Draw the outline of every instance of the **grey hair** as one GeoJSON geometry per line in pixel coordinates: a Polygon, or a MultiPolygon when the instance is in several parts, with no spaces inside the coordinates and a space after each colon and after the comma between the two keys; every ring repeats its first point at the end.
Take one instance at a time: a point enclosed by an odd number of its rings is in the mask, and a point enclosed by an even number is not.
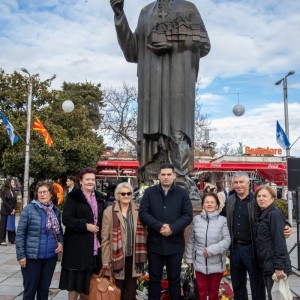
{"type": "Polygon", "coordinates": [[[248,173],[243,171],[238,171],[234,173],[232,177],[232,181],[234,181],[234,178],[237,177],[245,177],[243,178],[247,181],[251,181],[250,180],[248,173]]]}
{"type": "Polygon", "coordinates": [[[118,199],[117,196],[121,189],[126,188],[130,190],[133,195],[133,187],[127,182],[121,182],[123,183],[119,183],[116,188],[114,193],[116,201],[118,199]]]}

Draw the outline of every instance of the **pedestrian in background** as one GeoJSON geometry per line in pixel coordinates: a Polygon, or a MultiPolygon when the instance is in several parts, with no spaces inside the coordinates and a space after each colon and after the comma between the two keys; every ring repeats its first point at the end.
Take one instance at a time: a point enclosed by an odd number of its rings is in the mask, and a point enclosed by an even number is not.
{"type": "Polygon", "coordinates": [[[76,183],[76,178],[74,176],[70,175],[71,176],[67,176],[66,184],[68,189],[67,192],[68,193],[69,193],[75,188],[77,188],[76,183]]]}
{"type": "Polygon", "coordinates": [[[274,203],[276,196],[276,194],[273,188],[269,186],[260,186],[256,191],[254,196],[260,209],[257,214],[255,235],[256,239],[256,247],[258,259],[263,275],[264,282],[267,290],[268,298],[270,300],[272,299],[271,290],[274,282],[271,276],[275,273],[277,279],[280,280],[285,279],[288,274],[289,276],[292,272],[290,257],[287,249],[286,240],[283,233],[286,222],[283,213],[279,209],[275,207],[274,203]]]}
{"type": "Polygon", "coordinates": [[[225,190],[223,185],[222,182],[216,182],[217,196],[219,200],[220,204],[218,210],[221,211],[222,211],[223,207],[225,206],[226,196],[225,190]]]}
{"type": "Polygon", "coordinates": [[[1,191],[1,195],[0,195],[2,200],[1,207],[0,233],[0,244],[1,246],[5,246],[7,245],[6,238],[6,233],[8,236],[8,241],[12,244],[16,243],[15,242],[15,238],[16,234],[15,231],[14,226],[8,229],[11,229],[7,231],[7,222],[10,215],[12,218],[11,222],[13,226],[14,224],[15,220],[15,215],[17,203],[17,200],[15,192],[15,182],[13,178],[7,178],[5,183],[1,191]]]}
{"type": "Polygon", "coordinates": [[[38,299],[39,300],[47,300],[50,286],[57,261],[57,253],[61,252],[63,247],[63,235],[61,225],[61,217],[59,209],[53,205],[51,200],[54,194],[53,185],[49,182],[40,182],[36,184],[35,200],[23,208],[18,225],[16,239],[16,249],[17,259],[21,267],[21,271],[23,278],[23,284],[24,288],[23,299],[28,300],[38,299]]]}
{"type": "Polygon", "coordinates": [[[220,204],[218,197],[215,193],[206,193],[202,201],[202,205],[203,211],[198,215],[194,217],[187,246],[186,259],[187,263],[195,270],[199,296],[199,300],[206,300],[208,295],[208,300],[219,300],[219,288],[222,277],[222,273],[226,268],[226,252],[230,245],[231,241],[228,227],[227,220],[224,216],[220,216],[218,211],[220,204]]]}
{"type": "Polygon", "coordinates": [[[146,234],[144,225],[140,221],[138,217],[138,206],[132,201],[133,189],[129,183],[124,182],[117,185],[115,192],[116,203],[108,207],[104,212],[102,231],[102,257],[103,267],[108,268],[111,266],[116,281],[116,285],[121,289],[121,300],[136,300],[137,277],[142,275],[143,267],[147,260],[146,234]]]}
{"type": "Polygon", "coordinates": [[[83,169],[79,173],[79,181],[82,188],[74,189],[67,195],[67,199],[63,211],[62,221],[65,226],[64,243],[64,249],[62,261],[62,265],[59,288],[68,291],[68,300],[77,300],[79,294],[82,299],[88,299],[90,279],[93,273],[98,274],[102,265],[100,248],[102,219],[104,206],[104,202],[100,193],[95,190],[96,182],[96,171],[92,168],[88,167],[83,169]]]}
{"type": "Polygon", "coordinates": [[[164,264],[166,265],[167,275],[169,283],[169,291],[171,300],[180,300],[181,288],[180,282],[181,266],[183,254],[185,249],[184,230],[191,222],[193,217],[192,212],[192,206],[188,191],[180,187],[175,184],[176,175],[174,166],[169,163],[163,163],[160,167],[160,171],[158,177],[160,183],[146,189],[142,199],[139,212],[139,216],[141,220],[147,227],[147,239],[148,261],[150,281],[149,282],[149,299],[160,299],[161,293],[161,282],[164,264]]]}

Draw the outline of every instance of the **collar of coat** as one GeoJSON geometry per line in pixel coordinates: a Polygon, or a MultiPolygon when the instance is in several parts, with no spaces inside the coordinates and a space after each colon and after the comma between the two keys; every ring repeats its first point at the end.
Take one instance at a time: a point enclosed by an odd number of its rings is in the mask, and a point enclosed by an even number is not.
{"type": "MultiPolygon", "coordinates": [[[[75,201],[80,202],[85,202],[87,201],[81,189],[82,188],[77,188],[79,189],[74,189],[67,195],[70,197],[75,201]]],[[[98,202],[103,202],[102,194],[95,190],[94,190],[97,203],[98,202]]]]}
{"type": "MultiPolygon", "coordinates": [[[[174,189],[175,189],[176,185],[175,182],[173,182],[168,191],[168,192],[174,189]]],[[[165,191],[161,184],[162,183],[159,183],[159,187],[162,192],[164,193],[165,191]]]]}
{"type": "Polygon", "coordinates": [[[219,214],[219,211],[210,212],[206,212],[203,210],[200,214],[202,218],[206,219],[206,220],[210,219],[209,220],[216,218],[218,218],[219,214]]]}
{"type": "Polygon", "coordinates": [[[269,212],[275,208],[276,208],[274,204],[275,203],[271,203],[270,205],[263,210],[260,210],[258,214],[258,220],[260,220],[267,216],[269,212]]]}

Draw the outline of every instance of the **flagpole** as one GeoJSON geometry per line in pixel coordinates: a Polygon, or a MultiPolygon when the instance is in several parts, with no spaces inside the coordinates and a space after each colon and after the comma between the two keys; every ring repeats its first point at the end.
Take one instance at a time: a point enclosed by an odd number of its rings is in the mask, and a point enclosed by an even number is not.
{"type": "Polygon", "coordinates": [[[23,207],[24,207],[28,204],[29,194],[29,170],[30,150],[30,144],[31,124],[32,100],[32,77],[30,73],[24,68],[20,69],[29,76],[28,96],[27,113],[27,121],[26,132],[25,153],[25,157],[24,176],[23,197],[23,207]]]}
{"type": "Polygon", "coordinates": [[[23,142],[25,145],[26,143],[24,140],[20,135],[16,129],[14,127],[14,131],[23,142]]]}

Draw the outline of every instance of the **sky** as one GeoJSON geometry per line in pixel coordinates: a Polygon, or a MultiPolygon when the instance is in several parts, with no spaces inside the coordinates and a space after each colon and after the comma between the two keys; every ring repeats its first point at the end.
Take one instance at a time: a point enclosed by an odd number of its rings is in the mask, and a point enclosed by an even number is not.
{"type": "MultiPolygon", "coordinates": [[[[237,148],[241,143],[252,148],[261,147],[280,148],[276,141],[276,120],[285,130],[285,121],[288,120],[290,141],[292,145],[291,156],[300,157],[300,139],[296,141],[300,135],[300,53],[299,49],[300,31],[300,0],[266,0],[262,1],[252,0],[189,0],[197,5],[211,40],[211,51],[207,56],[201,59],[198,77],[199,93],[197,100],[202,106],[202,113],[208,114],[211,121],[210,139],[220,147],[224,144],[230,143],[232,148],[237,148]],[[288,95],[286,105],[284,105],[283,84],[276,86],[274,83],[286,76],[290,70],[295,70],[295,74],[287,77],[288,95]],[[245,114],[240,117],[233,116],[232,107],[239,103],[245,107],[245,114]],[[285,118],[285,106],[289,117],[285,118]]],[[[101,83],[103,88],[118,87],[125,83],[137,85],[136,65],[126,62],[119,47],[115,33],[113,15],[109,0],[0,0],[0,66],[7,74],[24,67],[32,74],[39,74],[42,80],[48,79],[55,73],[57,77],[51,87],[59,89],[63,82],[84,82],[101,83]]],[[[151,1],[143,0],[125,0],[124,9],[131,28],[135,29],[140,10],[151,1]]]]}

